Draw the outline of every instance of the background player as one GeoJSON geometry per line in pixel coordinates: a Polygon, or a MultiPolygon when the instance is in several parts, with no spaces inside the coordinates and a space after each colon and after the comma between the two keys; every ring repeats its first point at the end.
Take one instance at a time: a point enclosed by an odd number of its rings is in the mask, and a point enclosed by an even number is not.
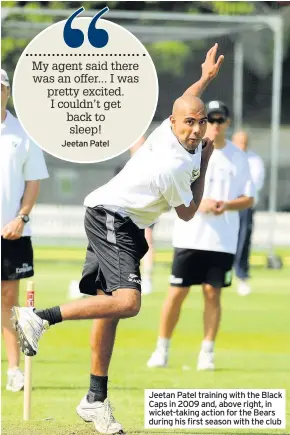
{"type": "Polygon", "coordinates": [[[1,248],[2,252],[1,261],[1,298],[2,330],[8,361],[8,368],[6,389],[13,392],[21,390],[24,384],[24,377],[19,367],[20,363],[20,354],[17,336],[10,319],[12,306],[19,304],[19,280],[25,278],[33,276],[33,251],[31,241],[31,230],[29,222],[29,215],[36,201],[39,192],[40,180],[49,177],[41,149],[29,139],[18,120],[6,109],[8,100],[10,96],[10,86],[7,73],[2,69],[1,74],[1,248]]]}

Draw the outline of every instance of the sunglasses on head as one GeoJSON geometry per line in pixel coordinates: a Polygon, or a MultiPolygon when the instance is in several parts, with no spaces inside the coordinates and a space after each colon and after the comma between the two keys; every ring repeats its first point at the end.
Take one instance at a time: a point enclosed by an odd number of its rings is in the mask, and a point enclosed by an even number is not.
{"type": "Polygon", "coordinates": [[[211,117],[209,114],[208,118],[208,122],[212,124],[214,123],[221,124],[225,123],[227,119],[228,118],[222,117],[218,117],[220,118],[211,117]]]}

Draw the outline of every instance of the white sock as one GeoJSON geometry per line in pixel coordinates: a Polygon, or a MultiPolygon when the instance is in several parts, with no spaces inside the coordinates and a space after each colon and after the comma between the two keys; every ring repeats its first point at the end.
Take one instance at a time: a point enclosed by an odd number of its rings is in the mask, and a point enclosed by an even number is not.
{"type": "Polygon", "coordinates": [[[214,348],[214,341],[204,340],[202,342],[201,349],[202,351],[207,352],[213,352],[214,348]]]}
{"type": "Polygon", "coordinates": [[[163,351],[164,352],[168,352],[168,351],[170,344],[170,339],[165,338],[161,337],[158,337],[157,344],[157,350],[163,351]]]}

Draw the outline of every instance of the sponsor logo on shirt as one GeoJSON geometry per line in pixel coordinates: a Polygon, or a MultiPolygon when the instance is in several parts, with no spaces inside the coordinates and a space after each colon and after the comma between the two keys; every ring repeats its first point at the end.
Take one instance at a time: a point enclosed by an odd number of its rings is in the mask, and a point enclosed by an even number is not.
{"type": "Polygon", "coordinates": [[[18,142],[12,141],[12,147],[16,148],[18,146],[18,142]]]}
{"type": "Polygon", "coordinates": [[[30,266],[26,263],[24,263],[23,262],[22,267],[16,268],[16,273],[23,273],[27,272],[32,271],[32,266],[30,266]]]}
{"type": "Polygon", "coordinates": [[[169,280],[170,284],[182,284],[183,282],[183,278],[179,278],[174,276],[175,275],[170,275],[169,280]]]}
{"type": "Polygon", "coordinates": [[[200,175],[200,170],[198,169],[194,169],[192,172],[192,174],[190,180],[191,183],[197,179],[200,175]]]}
{"type": "Polygon", "coordinates": [[[139,279],[138,275],[134,274],[129,274],[128,281],[137,283],[137,284],[141,285],[141,279],[139,279]]]}

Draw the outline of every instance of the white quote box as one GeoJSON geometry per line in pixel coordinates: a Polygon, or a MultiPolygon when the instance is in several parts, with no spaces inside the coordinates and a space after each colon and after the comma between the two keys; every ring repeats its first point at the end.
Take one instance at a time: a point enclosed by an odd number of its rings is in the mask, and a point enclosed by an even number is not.
{"type": "Polygon", "coordinates": [[[197,429],[249,428],[254,429],[285,429],[286,421],[285,415],[286,411],[286,393],[284,389],[171,389],[146,389],[145,394],[144,425],[146,429],[154,428],[197,429]]]}

